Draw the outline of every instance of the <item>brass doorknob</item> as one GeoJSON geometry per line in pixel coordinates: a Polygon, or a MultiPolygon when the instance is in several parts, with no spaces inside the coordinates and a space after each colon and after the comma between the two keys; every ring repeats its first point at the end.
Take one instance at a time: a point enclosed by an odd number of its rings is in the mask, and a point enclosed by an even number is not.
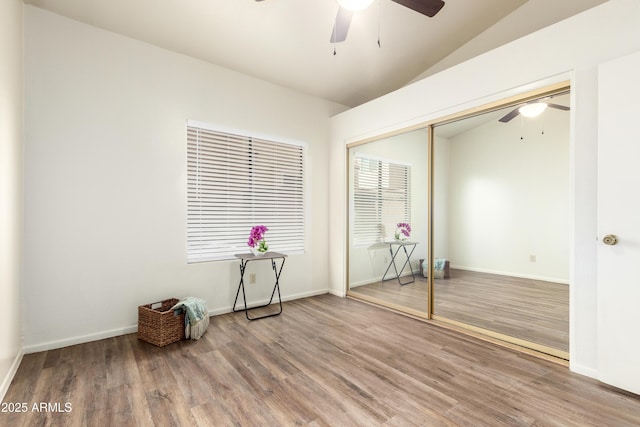
{"type": "Polygon", "coordinates": [[[603,243],[607,245],[616,245],[618,241],[617,238],[617,236],[610,234],[609,234],[603,237],[603,243]]]}

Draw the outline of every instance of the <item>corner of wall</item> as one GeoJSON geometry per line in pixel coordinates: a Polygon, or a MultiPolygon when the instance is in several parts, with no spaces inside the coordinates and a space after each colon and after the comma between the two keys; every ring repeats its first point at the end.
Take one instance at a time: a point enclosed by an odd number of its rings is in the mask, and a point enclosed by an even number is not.
{"type": "Polygon", "coordinates": [[[24,108],[23,83],[24,79],[23,60],[24,50],[23,46],[24,6],[21,0],[0,2],[0,92],[3,98],[3,107],[0,111],[0,186],[0,296],[4,307],[0,314],[0,398],[3,399],[20,364],[23,355],[21,333],[22,306],[21,302],[22,282],[23,208],[23,124],[24,108]]]}
{"type": "Polygon", "coordinates": [[[15,375],[21,363],[24,353],[22,349],[20,349],[13,362],[9,370],[6,375],[2,380],[0,384],[0,402],[4,401],[4,398],[15,375]]]}

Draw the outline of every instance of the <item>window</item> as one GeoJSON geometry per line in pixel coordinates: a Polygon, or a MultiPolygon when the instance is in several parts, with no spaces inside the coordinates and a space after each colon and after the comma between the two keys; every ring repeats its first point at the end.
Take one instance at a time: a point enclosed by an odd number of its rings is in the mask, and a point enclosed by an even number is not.
{"type": "Polygon", "coordinates": [[[411,166],[357,154],[354,160],[354,190],[353,205],[354,219],[354,244],[360,247],[382,242],[393,237],[397,223],[402,222],[410,223],[410,213],[411,209],[410,196],[410,182],[411,166]]]}
{"type": "Polygon", "coordinates": [[[285,143],[213,130],[203,125],[189,122],[187,128],[187,168],[188,174],[187,225],[188,263],[234,258],[234,254],[248,252],[247,242],[251,228],[255,225],[261,224],[270,228],[265,237],[270,250],[291,253],[304,252],[304,147],[298,144],[285,143]]]}

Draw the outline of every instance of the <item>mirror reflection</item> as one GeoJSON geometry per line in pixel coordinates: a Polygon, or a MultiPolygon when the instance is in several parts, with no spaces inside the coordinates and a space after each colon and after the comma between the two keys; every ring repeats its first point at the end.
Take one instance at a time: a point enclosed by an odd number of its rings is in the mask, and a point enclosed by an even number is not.
{"type": "Polygon", "coordinates": [[[569,170],[569,93],[541,99],[548,107],[539,102],[526,103],[539,109],[536,115],[516,106],[436,127],[434,134],[435,177],[434,185],[434,257],[448,261],[442,272],[448,277],[434,281],[434,318],[443,318],[489,331],[533,343],[535,349],[568,357],[569,307],[569,248],[570,230],[569,199],[570,195],[569,170]]]}
{"type": "Polygon", "coordinates": [[[570,95],[568,91],[436,126],[433,135],[432,237],[428,235],[429,213],[429,158],[428,129],[424,128],[350,147],[348,151],[349,201],[348,294],[422,317],[428,317],[429,297],[428,274],[433,274],[433,318],[563,358],[569,358],[569,294],[570,196],[569,169],[570,95]],[[429,238],[433,241],[433,269],[427,265],[429,238]]]}

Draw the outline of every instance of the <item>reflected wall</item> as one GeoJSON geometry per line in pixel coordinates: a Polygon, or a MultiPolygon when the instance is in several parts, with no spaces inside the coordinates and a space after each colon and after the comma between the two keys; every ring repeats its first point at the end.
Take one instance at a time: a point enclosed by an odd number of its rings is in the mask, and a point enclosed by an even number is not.
{"type": "MultiPolygon", "coordinates": [[[[518,117],[507,123],[498,122],[505,110],[485,114],[486,118],[472,118],[473,123],[466,127],[459,122],[435,128],[434,150],[436,157],[444,159],[435,169],[436,174],[434,196],[440,195],[441,202],[435,204],[435,220],[445,222],[434,230],[436,257],[445,255],[459,268],[548,280],[567,283],[569,271],[569,112],[549,109],[541,117],[530,119],[518,117]]],[[[568,94],[562,102],[568,103],[568,94]]]]}

